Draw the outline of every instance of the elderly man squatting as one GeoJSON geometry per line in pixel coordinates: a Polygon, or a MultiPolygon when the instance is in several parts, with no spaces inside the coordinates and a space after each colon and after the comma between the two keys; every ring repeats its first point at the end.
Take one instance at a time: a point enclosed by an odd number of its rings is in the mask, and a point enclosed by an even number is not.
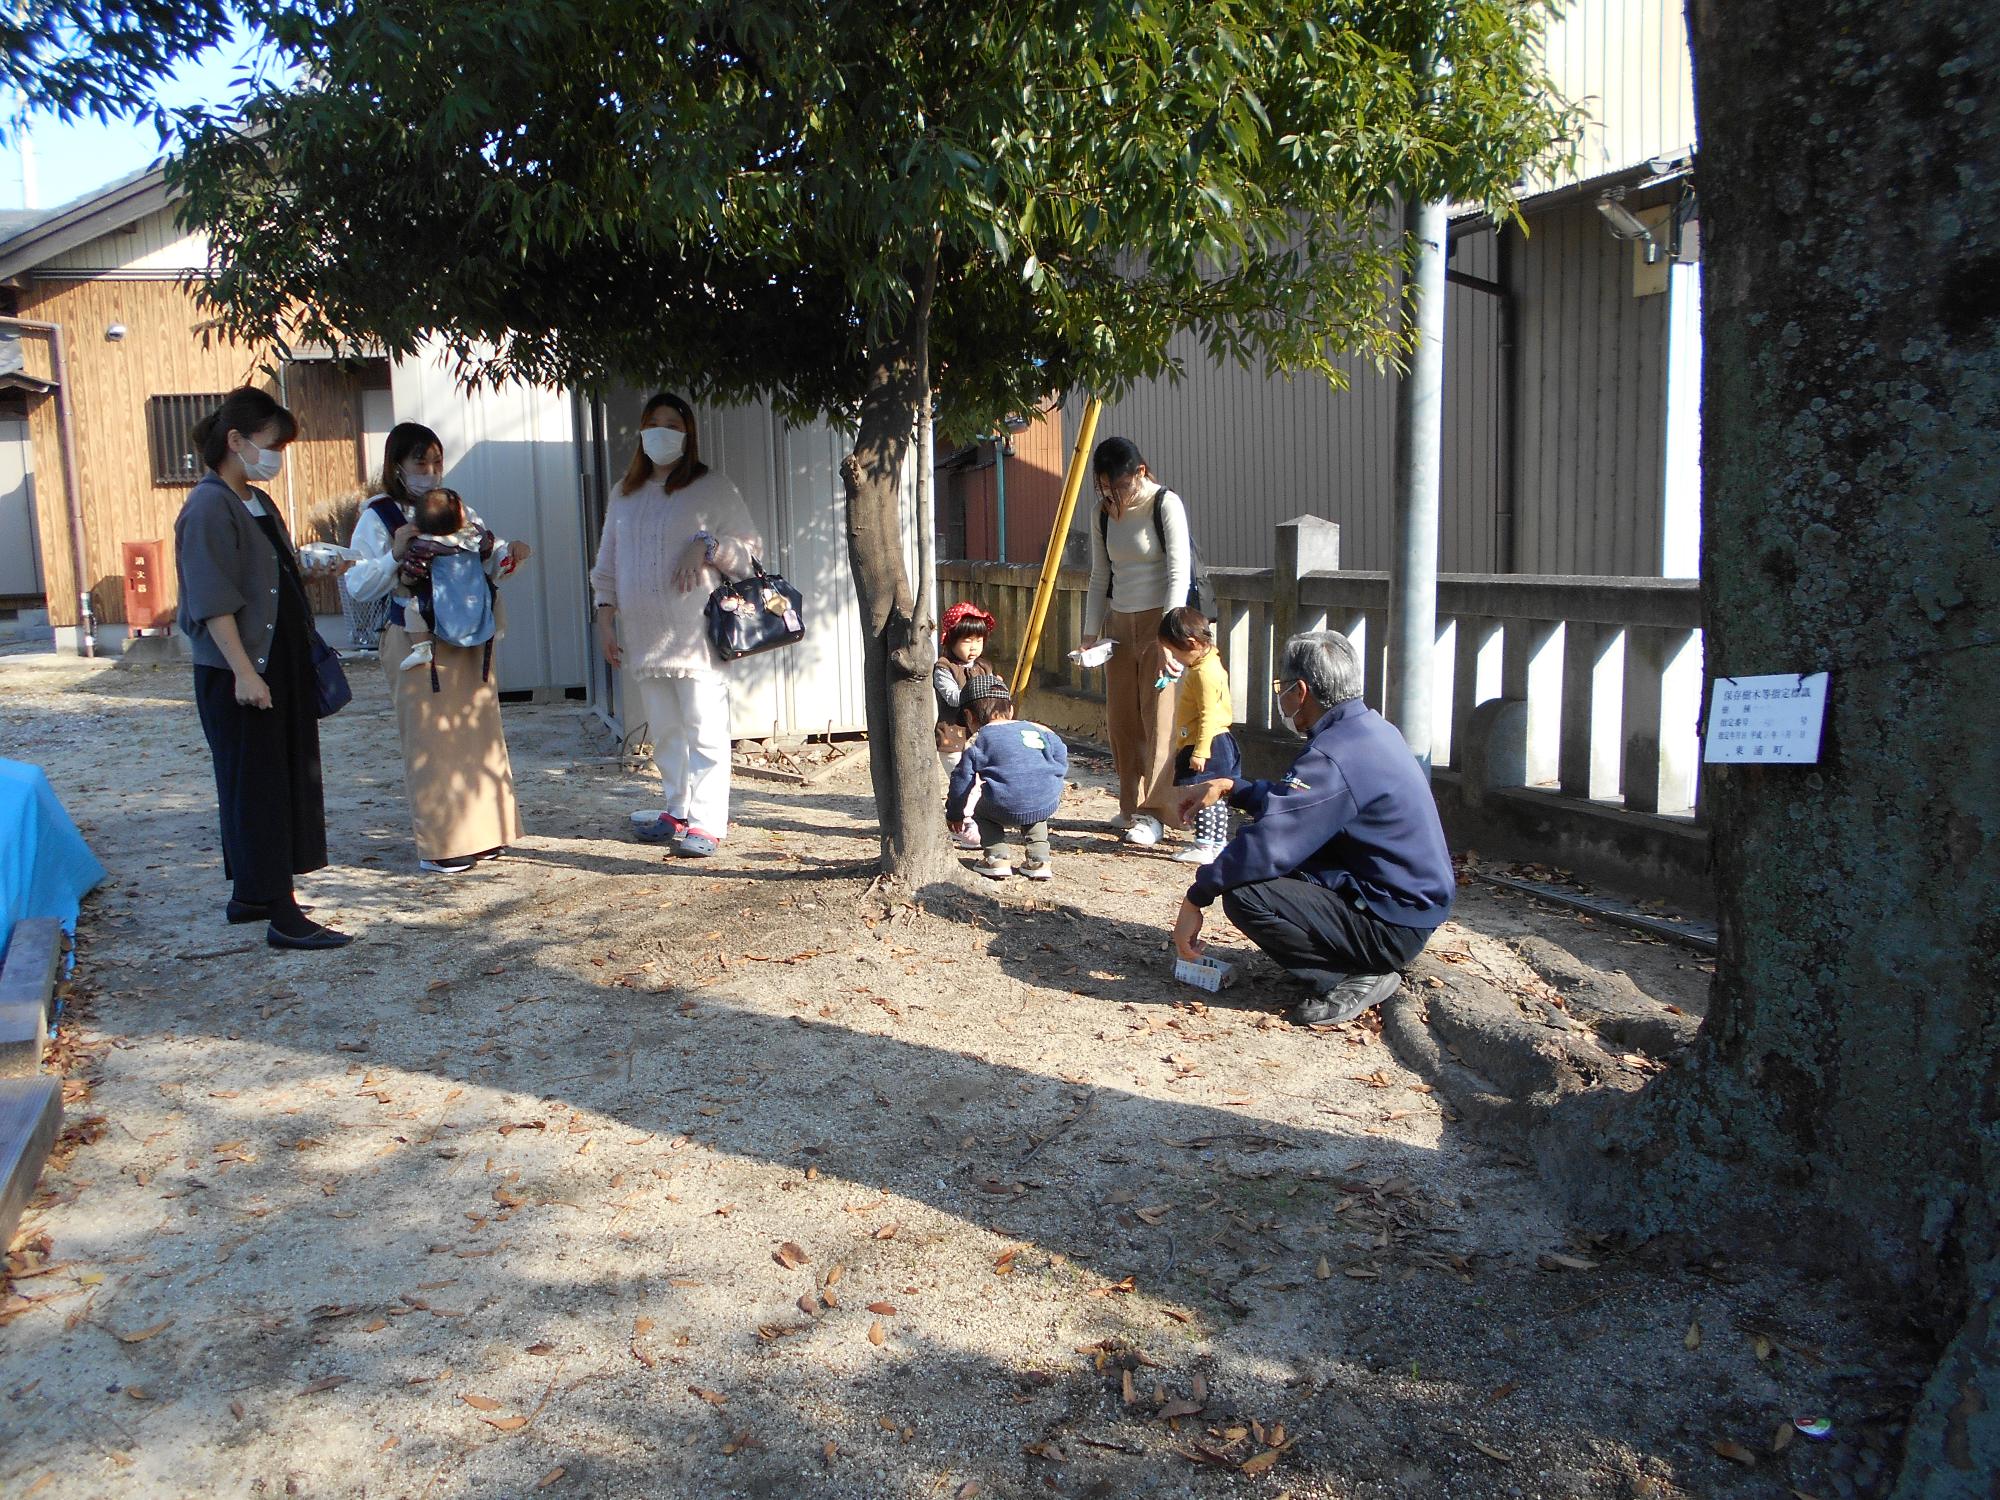
{"type": "Polygon", "coordinates": [[[1172,938],[1181,958],[1198,958],[1204,913],[1219,896],[1230,921],[1309,991],[1287,1016],[1296,1025],[1347,1023],[1394,994],[1406,969],[1449,913],[1455,891],[1454,870],[1427,779],[1398,730],[1362,702],[1363,668],[1349,640],[1337,632],[1310,632],[1287,641],[1274,687],[1280,718],[1309,742],[1287,772],[1275,781],[1211,781],[1186,787],[1178,806],[1180,822],[1223,798],[1250,818],[1216,859],[1199,871],[1178,912],[1172,938]]]}

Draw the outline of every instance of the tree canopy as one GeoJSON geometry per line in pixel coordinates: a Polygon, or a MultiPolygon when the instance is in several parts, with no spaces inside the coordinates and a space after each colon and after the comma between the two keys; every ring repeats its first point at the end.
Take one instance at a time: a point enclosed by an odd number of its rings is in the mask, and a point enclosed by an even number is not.
{"type": "Polygon", "coordinates": [[[1336,377],[1336,353],[1395,354],[1394,322],[1382,317],[1397,250],[1377,225],[1398,188],[1502,205],[1525,170],[1557,149],[1567,118],[1537,70],[1541,5],[1520,0],[1055,5],[1023,0],[970,8],[879,0],[657,5],[618,0],[359,0],[270,10],[258,17],[302,84],[258,86],[236,109],[184,113],[186,213],[210,234],[223,324],[249,337],[374,338],[401,352],[440,338],[475,372],[543,381],[668,380],[712,400],[767,395],[791,415],[855,415],[882,347],[902,330],[927,276],[936,277],[928,334],[942,421],[963,429],[1058,388],[1110,389],[1169,368],[1172,336],[1188,329],[1211,355],[1336,377]]]}

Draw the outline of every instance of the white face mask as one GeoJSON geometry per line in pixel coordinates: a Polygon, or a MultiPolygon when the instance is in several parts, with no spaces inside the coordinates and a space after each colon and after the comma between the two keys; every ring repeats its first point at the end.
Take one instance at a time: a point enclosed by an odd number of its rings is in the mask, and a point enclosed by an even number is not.
{"type": "Polygon", "coordinates": [[[282,450],[265,450],[246,439],[244,449],[238,452],[247,479],[254,482],[267,482],[277,476],[282,466],[282,450]]]}
{"type": "Polygon", "coordinates": [[[646,455],[655,465],[664,467],[671,466],[679,460],[685,450],[686,436],[683,432],[670,428],[654,427],[643,429],[640,434],[641,446],[646,455]]]}
{"type": "Polygon", "coordinates": [[[402,480],[409,494],[414,498],[420,498],[439,486],[441,482],[441,475],[428,473],[415,472],[405,469],[400,472],[402,480]]]}

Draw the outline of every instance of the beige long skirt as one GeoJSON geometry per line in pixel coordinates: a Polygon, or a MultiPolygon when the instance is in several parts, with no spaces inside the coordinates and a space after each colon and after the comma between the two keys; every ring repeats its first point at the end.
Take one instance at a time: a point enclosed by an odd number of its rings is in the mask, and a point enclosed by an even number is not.
{"type": "Polygon", "coordinates": [[[481,680],[483,650],[434,646],[439,691],[432,692],[431,675],[426,669],[399,670],[412,645],[405,631],[391,624],[381,634],[380,653],[395,701],[408,796],[418,857],[434,861],[466,857],[516,843],[522,834],[497,694],[497,653],[491,680],[481,680]]]}

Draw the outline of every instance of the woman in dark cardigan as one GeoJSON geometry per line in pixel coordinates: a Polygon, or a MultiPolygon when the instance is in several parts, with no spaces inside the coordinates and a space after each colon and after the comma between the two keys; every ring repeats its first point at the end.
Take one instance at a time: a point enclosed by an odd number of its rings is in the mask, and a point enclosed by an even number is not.
{"type": "Polygon", "coordinates": [[[193,648],[196,704],[216,774],[225,870],[234,884],[225,912],[230,923],[267,922],[267,943],[287,949],[324,949],[345,946],[352,938],[310,920],[295,901],[293,878],[327,865],[315,680],[311,654],[312,618],[299,563],[279,509],[256,484],[271,481],[281,468],[283,449],[298,433],[294,417],[265,392],[246,386],[233,392],[191,435],[209,473],[193,488],[176,521],[175,544],[180,593],[178,624],[193,648]]]}

